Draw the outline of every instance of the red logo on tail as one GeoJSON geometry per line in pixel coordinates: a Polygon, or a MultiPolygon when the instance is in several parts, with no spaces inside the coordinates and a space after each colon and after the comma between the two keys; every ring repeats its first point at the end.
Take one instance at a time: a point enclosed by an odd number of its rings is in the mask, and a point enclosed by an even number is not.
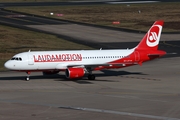
{"type": "Polygon", "coordinates": [[[151,32],[148,40],[150,40],[148,41],[152,43],[156,41],[158,37],[156,33],[157,32],[151,32]]]}

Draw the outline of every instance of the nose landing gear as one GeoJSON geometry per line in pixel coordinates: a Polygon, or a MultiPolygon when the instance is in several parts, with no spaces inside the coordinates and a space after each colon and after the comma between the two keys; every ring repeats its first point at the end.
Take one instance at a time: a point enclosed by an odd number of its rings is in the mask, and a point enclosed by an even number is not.
{"type": "Polygon", "coordinates": [[[27,77],[24,79],[27,81],[31,80],[29,78],[31,72],[25,72],[27,73],[27,77]]]}

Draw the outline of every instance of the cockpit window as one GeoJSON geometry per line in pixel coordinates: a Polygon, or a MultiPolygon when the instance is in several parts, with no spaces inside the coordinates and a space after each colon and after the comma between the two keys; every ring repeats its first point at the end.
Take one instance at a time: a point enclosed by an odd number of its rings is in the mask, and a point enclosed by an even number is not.
{"type": "Polygon", "coordinates": [[[20,57],[15,57],[11,58],[11,60],[22,61],[22,58],[20,57]]]}
{"type": "Polygon", "coordinates": [[[15,60],[15,57],[14,57],[12,58],[11,59],[11,60],[15,60]]]}

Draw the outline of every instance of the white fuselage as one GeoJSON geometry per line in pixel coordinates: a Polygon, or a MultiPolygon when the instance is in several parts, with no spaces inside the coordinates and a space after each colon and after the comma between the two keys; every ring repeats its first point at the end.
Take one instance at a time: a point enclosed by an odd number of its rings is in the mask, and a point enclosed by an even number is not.
{"type": "MultiPolygon", "coordinates": [[[[144,62],[158,58],[166,54],[166,52],[161,50],[158,50],[158,46],[160,39],[162,28],[164,22],[160,20],[155,22],[140,42],[135,48],[131,49],[103,50],[83,50],[61,51],[42,51],[28,52],[20,53],[16,55],[10,60],[5,63],[5,67],[11,70],[22,71],[24,71],[29,74],[33,71],[42,71],[44,75],[45,74],[53,74],[57,73],[62,70],[65,70],[65,74],[67,78],[74,79],[83,77],[87,72],[89,74],[87,79],[91,80],[95,80],[95,76],[91,74],[93,70],[99,70],[106,69],[119,68],[126,67],[138,64],[140,65],[144,62]]],[[[29,80],[29,77],[27,77],[26,80],[29,80]]]]}
{"type": "Polygon", "coordinates": [[[10,60],[6,62],[5,66],[10,69],[13,70],[17,70],[21,71],[26,70],[50,70],[57,69],[62,70],[60,69],[65,69],[69,66],[77,66],[92,65],[96,65],[105,64],[116,60],[121,59],[133,53],[134,49],[127,49],[123,50],[85,50],[65,51],[50,51],[42,52],[44,51],[29,52],[25,52],[17,54],[14,57],[13,55],[14,60],[10,60]],[[16,58],[21,58],[21,60],[16,60],[16,58]]]}

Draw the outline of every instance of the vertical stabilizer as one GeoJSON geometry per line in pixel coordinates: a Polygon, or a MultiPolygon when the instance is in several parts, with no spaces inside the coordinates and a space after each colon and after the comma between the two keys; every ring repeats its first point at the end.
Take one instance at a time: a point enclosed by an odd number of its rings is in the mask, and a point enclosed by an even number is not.
{"type": "Polygon", "coordinates": [[[147,49],[156,50],[158,49],[158,45],[160,40],[162,29],[164,22],[165,21],[160,20],[158,21],[156,21],[149,30],[138,45],[137,45],[136,49],[146,49],[149,50],[147,49]]]}

